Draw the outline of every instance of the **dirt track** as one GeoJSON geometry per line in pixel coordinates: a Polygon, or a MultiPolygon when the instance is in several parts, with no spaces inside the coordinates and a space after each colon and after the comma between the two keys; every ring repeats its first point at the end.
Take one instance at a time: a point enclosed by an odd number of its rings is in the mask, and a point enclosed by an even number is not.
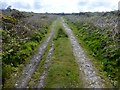
{"type": "Polygon", "coordinates": [[[101,82],[105,80],[102,79],[98,76],[95,74],[97,73],[94,68],[92,64],[90,59],[88,58],[80,45],[76,39],[72,31],[67,25],[67,23],[66,25],[64,21],[62,17],[62,21],[63,27],[64,27],[66,32],[68,35],[71,42],[71,44],[73,48],[74,56],[76,57],[80,70],[80,71],[84,72],[82,74],[84,83],[84,87],[87,88],[101,88],[105,87],[103,83],[101,82]]]}
{"type": "Polygon", "coordinates": [[[32,59],[31,59],[29,64],[27,64],[23,71],[21,76],[17,81],[15,85],[16,88],[26,88],[28,83],[36,69],[37,69],[37,67],[39,64],[43,54],[44,54],[45,50],[48,45],[48,44],[50,41],[54,33],[53,29],[52,27],[51,32],[47,38],[41,45],[38,50],[37,54],[34,55],[32,59]]]}
{"type": "MultiPolygon", "coordinates": [[[[103,84],[104,80],[102,79],[98,76],[97,77],[97,73],[94,66],[93,66],[91,61],[86,55],[82,48],[76,39],[72,31],[67,25],[64,21],[63,17],[62,19],[61,17],[61,22],[65,30],[69,37],[69,39],[73,48],[73,52],[79,66],[80,72],[83,72],[80,74],[82,74],[84,86],[86,88],[101,88],[105,87],[104,82],[103,84]]],[[[21,76],[17,81],[15,85],[16,88],[26,88],[33,74],[37,68],[39,64],[43,54],[44,54],[45,50],[49,43],[51,39],[54,35],[54,24],[51,30],[51,32],[47,38],[41,45],[39,48],[38,53],[35,55],[33,57],[30,61],[30,63],[25,66],[27,67],[25,67],[21,76]]],[[[47,69],[49,65],[49,63],[52,53],[54,49],[54,42],[52,42],[51,49],[49,50],[47,58],[44,65],[43,64],[44,69],[40,76],[39,80],[38,81],[38,85],[35,86],[35,88],[39,88],[44,87],[45,82],[44,80],[47,75],[47,69]]]]}
{"type": "Polygon", "coordinates": [[[48,69],[48,68],[50,64],[51,57],[54,50],[54,41],[52,41],[52,44],[47,56],[44,66],[44,70],[39,79],[39,80],[38,84],[36,88],[43,88],[43,87],[45,84],[45,79],[47,75],[48,69]]]}

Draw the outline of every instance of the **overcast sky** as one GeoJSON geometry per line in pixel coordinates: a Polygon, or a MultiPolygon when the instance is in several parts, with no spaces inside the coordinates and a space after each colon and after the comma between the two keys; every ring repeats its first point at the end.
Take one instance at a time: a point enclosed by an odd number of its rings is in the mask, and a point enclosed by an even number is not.
{"type": "Polygon", "coordinates": [[[11,8],[17,9],[23,11],[29,11],[41,13],[47,12],[50,13],[62,13],[60,12],[68,13],[77,12],[81,12],[85,11],[83,12],[90,11],[92,12],[97,11],[109,11],[118,10],[118,4],[119,0],[0,0],[0,10],[1,8],[4,9],[11,5],[13,7],[11,8]]]}

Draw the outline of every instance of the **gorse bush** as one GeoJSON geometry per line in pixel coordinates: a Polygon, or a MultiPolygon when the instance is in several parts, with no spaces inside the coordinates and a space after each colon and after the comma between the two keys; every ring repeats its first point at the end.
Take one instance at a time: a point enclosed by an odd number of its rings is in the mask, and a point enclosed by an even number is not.
{"type": "Polygon", "coordinates": [[[2,20],[1,18],[2,22],[1,20],[0,22],[3,24],[1,25],[4,30],[7,29],[8,30],[12,29],[17,22],[18,21],[14,18],[10,16],[2,16],[2,20]]]}
{"type": "Polygon", "coordinates": [[[20,63],[24,63],[24,60],[31,55],[35,48],[38,44],[37,42],[28,42],[24,45],[23,46],[20,51],[21,52],[18,52],[17,56],[19,61],[19,65],[20,63]]]}
{"type": "MultiPolygon", "coordinates": [[[[104,28],[105,29],[96,26],[91,22],[92,23],[84,21],[83,22],[80,18],[80,21],[77,17],[77,20],[73,19],[76,17],[72,16],[72,19],[68,17],[68,22],[67,20],[68,24],[75,26],[77,30],[76,34],[80,40],[81,39],[85,44],[87,48],[88,47],[92,52],[92,55],[98,60],[100,61],[103,66],[103,71],[107,72],[107,76],[111,79],[111,83],[112,82],[114,86],[118,86],[117,85],[116,81],[118,81],[118,77],[119,71],[118,73],[119,67],[118,63],[120,60],[120,50],[118,42],[118,37],[116,34],[116,39],[114,39],[113,35],[115,35],[111,32],[111,28],[108,27],[104,28]]],[[[71,27],[72,29],[72,26],[71,27]]]]}
{"type": "Polygon", "coordinates": [[[39,14],[24,12],[20,12],[16,10],[9,10],[9,13],[8,10],[3,10],[2,20],[0,20],[0,21],[2,24],[2,30],[1,28],[0,33],[2,33],[2,59],[3,75],[2,73],[3,79],[3,85],[7,82],[8,78],[9,80],[12,74],[13,73],[17,72],[17,69],[15,68],[19,68],[20,65],[25,65],[29,58],[30,58],[37,48],[37,47],[41,42],[45,36],[48,32],[49,29],[52,22],[55,18],[55,17],[48,16],[39,14]]]}
{"type": "Polygon", "coordinates": [[[36,33],[35,35],[32,35],[30,40],[33,41],[35,41],[40,42],[42,38],[43,36],[45,36],[40,33],[36,33]]]}
{"type": "Polygon", "coordinates": [[[58,31],[57,38],[63,37],[61,38],[67,37],[68,37],[68,36],[61,27],[60,29],[59,27],[58,31]]]}

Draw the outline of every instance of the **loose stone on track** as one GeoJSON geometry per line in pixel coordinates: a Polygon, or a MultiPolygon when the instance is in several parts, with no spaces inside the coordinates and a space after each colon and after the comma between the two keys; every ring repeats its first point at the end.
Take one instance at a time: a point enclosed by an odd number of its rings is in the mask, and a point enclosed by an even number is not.
{"type": "Polygon", "coordinates": [[[37,68],[41,59],[43,54],[44,54],[45,50],[48,45],[48,44],[53,36],[54,32],[53,30],[55,29],[52,28],[50,33],[46,40],[45,40],[39,48],[38,51],[38,53],[34,55],[32,59],[30,60],[29,64],[27,64],[25,68],[24,68],[21,76],[17,81],[15,85],[16,88],[27,88],[28,83],[30,80],[33,74],[37,68]]]}
{"type": "Polygon", "coordinates": [[[44,65],[44,69],[43,67],[44,70],[39,79],[39,83],[38,81],[39,85],[38,83],[37,88],[43,88],[45,84],[45,79],[47,75],[48,70],[50,63],[51,57],[54,50],[54,43],[53,41],[50,49],[51,50],[49,50],[47,58],[44,65]]]}
{"type": "Polygon", "coordinates": [[[76,57],[80,70],[81,72],[82,70],[82,74],[84,79],[83,78],[84,82],[85,85],[83,86],[86,88],[104,88],[105,87],[103,83],[100,81],[103,81],[100,77],[95,74],[98,72],[95,71],[91,61],[90,60],[86,55],[82,48],[77,41],[72,31],[67,25],[68,24],[65,24],[64,20],[62,17],[62,21],[63,27],[64,27],[66,32],[68,35],[71,42],[71,44],[73,48],[74,56],[76,57]]]}

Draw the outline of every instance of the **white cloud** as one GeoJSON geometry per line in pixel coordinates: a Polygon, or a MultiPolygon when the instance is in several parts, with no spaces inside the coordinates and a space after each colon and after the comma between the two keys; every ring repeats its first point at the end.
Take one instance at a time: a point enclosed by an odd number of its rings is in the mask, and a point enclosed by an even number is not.
{"type": "Polygon", "coordinates": [[[64,12],[68,12],[72,13],[73,12],[88,11],[106,11],[117,10],[118,8],[118,4],[119,0],[1,0],[1,2],[7,3],[3,5],[10,5],[14,8],[21,10],[27,11],[40,12],[54,12],[59,13],[64,12]]]}
{"type": "Polygon", "coordinates": [[[43,0],[42,3],[42,4],[48,6],[43,8],[42,7],[42,11],[53,12],[78,12],[79,10],[77,6],[77,5],[79,1],[80,0],[43,0]]]}

